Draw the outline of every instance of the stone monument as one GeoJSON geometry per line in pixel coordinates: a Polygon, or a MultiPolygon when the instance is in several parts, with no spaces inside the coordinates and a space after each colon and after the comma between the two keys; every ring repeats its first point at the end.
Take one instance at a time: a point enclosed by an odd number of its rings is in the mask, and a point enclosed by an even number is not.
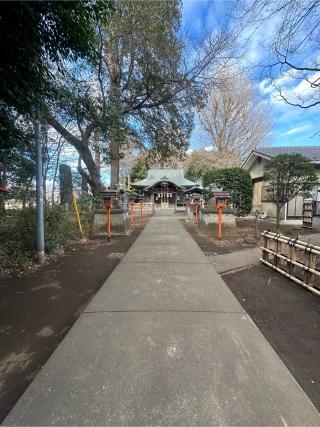
{"type": "Polygon", "coordinates": [[[100,207],[95,210],[94,220],[92,230],[92,236],[107,236],[107,206],[111,206],[110,214],[111,226],[111,235],[119,235],[128,234],[130,225],[128,208],[128,204],[123,190],[110,190],[102,191],[98,194],[98,198],[102,201],[100,207]]]}

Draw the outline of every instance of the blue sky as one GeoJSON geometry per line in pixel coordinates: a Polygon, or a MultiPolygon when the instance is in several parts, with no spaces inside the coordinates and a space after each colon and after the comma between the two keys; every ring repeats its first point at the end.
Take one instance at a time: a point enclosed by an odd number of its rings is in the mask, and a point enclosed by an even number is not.
{"type": "MultiPolygon", "coordinates": [[[[271,21],[266,23],[250,40],[247,46],[247,50],[242,63],[251,75],[259,97],[270,104],[272,121],[273,125],[269,143],[276,146],[320,145],[320,135],[314,136],[314,134],[320,130],[320,106],[309,109],[303,109],[291,106],[277,99],[276,92],[267,79],[263,77],[257,66],[263,64],[266,57],[266,50],[263,46],[265,41],[271,34],[274,28],[275,23],[271,21]]],[[[236,2],[227,0],[183,0],[183,8],[182,25],[188,30],[191,37],[197,38],[205,29],[211,31],[219,27],[228,25],[230,21],[229,15],[234,9],[236,2]]],[[[281,82],[288,95],[293,94],[307,94],[308,88],[302,82],[294,81],[294,83],[282,79],[281,82]]],[[[199,131],[195,130],[191,137],[191,147],[195,148],[199,145],[201,137],[199,131]]]]}

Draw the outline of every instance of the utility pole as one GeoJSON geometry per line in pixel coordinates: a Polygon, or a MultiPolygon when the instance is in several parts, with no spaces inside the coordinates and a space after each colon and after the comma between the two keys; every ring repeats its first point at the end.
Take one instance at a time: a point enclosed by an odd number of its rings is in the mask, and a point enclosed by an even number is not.
{"type": "Polygon", "coordinates": [[[42,156],[42,152],[40,130],[40,123],[37,119],[34,124],[36,143],[36,196],[37,218],[37,258],[39,263],[42,264],[44,261],[44,217],[43,194],[43,179],[42,156]]]}

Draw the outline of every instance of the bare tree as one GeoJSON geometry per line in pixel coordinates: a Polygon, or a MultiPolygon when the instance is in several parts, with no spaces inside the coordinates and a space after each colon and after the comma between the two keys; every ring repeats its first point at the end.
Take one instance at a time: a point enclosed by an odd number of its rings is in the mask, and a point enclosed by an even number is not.
{"type": "Polygon", "coordinates": [[[310,108],[320,104],[320,58],[319,53],[320,31],[320,2],[316,0],[273,0],[265,2],[254,0],[240,4],[240,10],[237,14],[236,19],[241,22],[248,39],[255,35],[257,31],[262,31],[266,28],[273,28],[271,35],[265,40],[269,49],[269,57],[266,64],[262,64],[263,74],[268,77],[278,93],[280,99],[291,105],[303,108],[310,108]],[[295,82],[296,87],[292,88],[295,82]]]}
{"type": "Polygon", "coordinates": [[[188,154],[182,165],[181,165],[185,172],[187,178],[193,181],[200,182],[202,181],[202,179],[206,172],[216,168],[223,168],[228,167],[235,166],[239,165],[239,160],[238,156],[233,154],[229,152],[227,153],[222,151],[199,149],[200,150],[195,150],[188,154]]]}
{"type": "Polygon", "coordinates": [[[225,64],[220,71],[219,83],[208,87],[208,99],[206,107],[200,111],[200,120],[202,128],[205,132],[213,149],[220,152],[229,153],[233,157],[236,155],[240,159],[244,157],[253,149],[258,145],[265,143],[270,129],[270,117],[269,110],[266,104],[258,99],[248,75],[241,73],[225,64]]]}

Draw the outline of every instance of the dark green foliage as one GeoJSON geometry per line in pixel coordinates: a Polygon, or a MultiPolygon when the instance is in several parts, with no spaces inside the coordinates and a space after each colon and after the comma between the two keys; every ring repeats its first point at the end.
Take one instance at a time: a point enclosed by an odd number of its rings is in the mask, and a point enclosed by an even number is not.
{"type": "MultiPolygon", "coordinates": [[[[84,235],[88,237],[91,233],[95,210],[97,208],[101,206],[101,200],[90,195],[86,194],[81,196],[77,199],[77,203],[84,235]]],[[[77,235],[80,233],[77,231],[77,235]]]]}
{"type": "Polygon", "coordinates": [[[318,178],[316,174],[315,168],[311,161],[299,154],[284,154],[272,158],[267,164],[265,168],[265,174],[264,179],[269,183],[270,189],[270,200],[276,201],[279,200],[282,205],[290,200],[299,194],[304,195],[311,191],[314,186],[318,184],[318,178]]]}
{"type": "Polygon", "coordinates": [[[0,107],[0,187],[10,188],[10,192],[6,196],[0,193],[0,212],[4,210],[4,197],[8,199],[13,198],[22,202],[24,206],[31,194],[33,184],[32,180],[35,175],[35,161],[34,140],[33,129],[28,122],[21,118],[17,118],[13,113],[8,116],[1,115],[2,110],[0,107]]]}
{"type": "MultiPolygon", "coordinates": [[[[1,217],[0,232],[0,268],[24,268],[31,264],[36,253],[36,210],[33,208],[27,208],[5,217],[1,217]]],[[[62,209],[63,208],[57,205],[45,211],[45,233],[46,237],[45,244],[45,251],[49,254],[53,252],[58,246],[66,244],[69,241],[78,237],[74,216],[62,209]]]]}
{"type": "Polygon", "coordinates": [[[280,210],[283,205],[298,195],[308,196],[313,187],[317,185],[319,181],[314,166],[310,160],[299,154],[283,154],[272,158],[267,164],[265,168],[265,174],[264,179],[269,183],[269,187],[267,191],[269,200],[275,202],[277,206],[277,227],[279,227],[280,221],[280,210]]]}
{"type": "MultiPolygon", "coordinates": [[[[12,212],[1,216],[0,225],[0,269],[9,268],[18,268],[22,269],[31,264],[35,257],[36,253],[36,209],[32,207],[12,212]]],[[[78,240],[80,236],[78,226],[73,209],[66,210],[60,205],[54,205],[45,209],[45,250],[46,254],[51,254],[59,247],[68,245],[70,242],[78,240]]],[[[85,236],[89,236],[91,232],[95,208],[100,205],[100,200],[96,199],[88,195],[78,197],[77,202],[82,224],[83,231],[85,236]]]]}
{"type": "Polygon", "coordinates": [[[0,68],[1,82],[0,99],[9,106],[16,108],[20,112],[29,113],[38,96],[44,94],[47,89],[46,84],[50,75],[49,66],[49,61],[58,65],[62,58],[66,59],[93,56],[95,51],[94,47],[95,33],[92,21],[98,14],[99,18],[110,11],[110,1],[100,0],[96,2],[86,1],[28,1],[0,2],[0,45],[1,63],[0,68]]]}
{"type": "Polygon", "coordinates": [[[230,192],[231,202],[236,210],[236,215],[241,216],[249,214],[252,208],[253,186],[249,172],[239,167],[235,167],[231,168],[227,168],[211,170],[204,175],[203,184],[206,188],[211,184],[215,184],[219,189],[230,192]]]}
{"type": "Polygon", "coordinates": [[[147,176],[148,171],[148,167],[145,161],[143,160],[141,160],[133,167],[131,175],[131,182],[134,183],[141,180],[145,179],[147,176]]]}

